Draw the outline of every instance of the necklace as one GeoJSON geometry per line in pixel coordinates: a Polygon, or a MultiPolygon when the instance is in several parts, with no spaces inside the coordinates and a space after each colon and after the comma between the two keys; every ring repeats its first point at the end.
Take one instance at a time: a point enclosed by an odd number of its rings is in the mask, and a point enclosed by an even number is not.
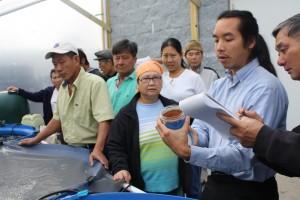
{"type": "Polygon", "coordinates": [[[171,76],[170,72],[169,74],[170,78],[177,78],[184,70],[185,69],[181,68],[178,73],[173,76],[171,76]]]}
{"type": "Polygon", "coordinates": [[[172,82],[173,82],[175,78],[179,77],[181,74],[181,72],[182,74],[184,70],[182,67],[179,72],[172,77],[171,77],[169,73],[169,75],[171,79],[170,84],[172,84],[172,82]]]}

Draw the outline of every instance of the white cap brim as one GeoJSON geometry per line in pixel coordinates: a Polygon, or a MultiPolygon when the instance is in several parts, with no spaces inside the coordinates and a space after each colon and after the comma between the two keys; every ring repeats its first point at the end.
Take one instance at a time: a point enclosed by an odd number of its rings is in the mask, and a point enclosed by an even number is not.
{"type": "Polygon", "coordinates": [[[53,48],[45,55],[45,59],[53,58],[52,57],[52,56],[54,53],[59,54],[65,54],[69,52],[73,52],[78,55],[78,51],[77,48],[75,48],[72,44],[68,43],[57,43],[54,48],[53,48]]]}
{"type": "Polygon", "coordinates": [[[57,49],[53,49],[53,50],[49,52],[45,55],[45,59],[53,58],[52,57],[52,55],[55,53],[60,54],[64,54],[70,52],[70,50],[63,50],[57,49]]]}

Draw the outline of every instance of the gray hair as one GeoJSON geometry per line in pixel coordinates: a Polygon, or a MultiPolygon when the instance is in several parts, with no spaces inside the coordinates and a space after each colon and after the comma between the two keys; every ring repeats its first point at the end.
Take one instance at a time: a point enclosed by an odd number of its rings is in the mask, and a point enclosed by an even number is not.
{"type": "Polygon", "coordinates": [[[272,34],[276,39],[276,37],[281,30],[285,29],[285,34],[289,37],[291,37],[297,39],[298,36],[300,41],[300,14],[297,14],[293,16],[282,22],[273,30],[272,34]]]}

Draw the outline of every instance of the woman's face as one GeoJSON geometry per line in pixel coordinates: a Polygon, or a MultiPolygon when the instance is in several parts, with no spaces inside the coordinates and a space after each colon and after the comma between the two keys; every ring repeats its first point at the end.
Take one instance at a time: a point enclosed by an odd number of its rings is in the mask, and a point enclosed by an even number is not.
{"type": "Polygon", "coordinates": [[[154,71],[150,71],[142,74],[139,78],[138,85],[138,89],[140,92],[142,97],[149,99],[151,98],[153,99],[157,99],[161,91],[162,87],[162,78],[160,73],[154,71]]]}
{"type": "Polygon", "coordinates": [[[169,72],[174,72],[180,68],[181,68],[182,57],[182,53],[178,53],[174,47],[170,46],[167,46],[163,49],[162,54],[162,62],[165,66],[169,72]]]}

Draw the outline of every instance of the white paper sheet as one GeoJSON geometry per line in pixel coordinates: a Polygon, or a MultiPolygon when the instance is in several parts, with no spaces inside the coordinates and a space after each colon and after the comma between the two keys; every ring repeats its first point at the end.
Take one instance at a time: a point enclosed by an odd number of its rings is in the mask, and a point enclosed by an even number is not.
{"type": "Polygon", "coordinates": [[[234,137],[234,136],[230,134],[229,130],[231,126],[231,125],[219,119],[216,115],[217,111],[228,115],[234,118],[239,120],[239,118],[232,113],[217,101],[210,96],[206,93],[200,93],[202,94],[195,95],[185,99],[179,102],[179,107],[183,110],[186,115],[191,117],[194,118],[199,119],[209,124],[217,130],[220,135],[224,138],[230,138],[234,137]]]}

